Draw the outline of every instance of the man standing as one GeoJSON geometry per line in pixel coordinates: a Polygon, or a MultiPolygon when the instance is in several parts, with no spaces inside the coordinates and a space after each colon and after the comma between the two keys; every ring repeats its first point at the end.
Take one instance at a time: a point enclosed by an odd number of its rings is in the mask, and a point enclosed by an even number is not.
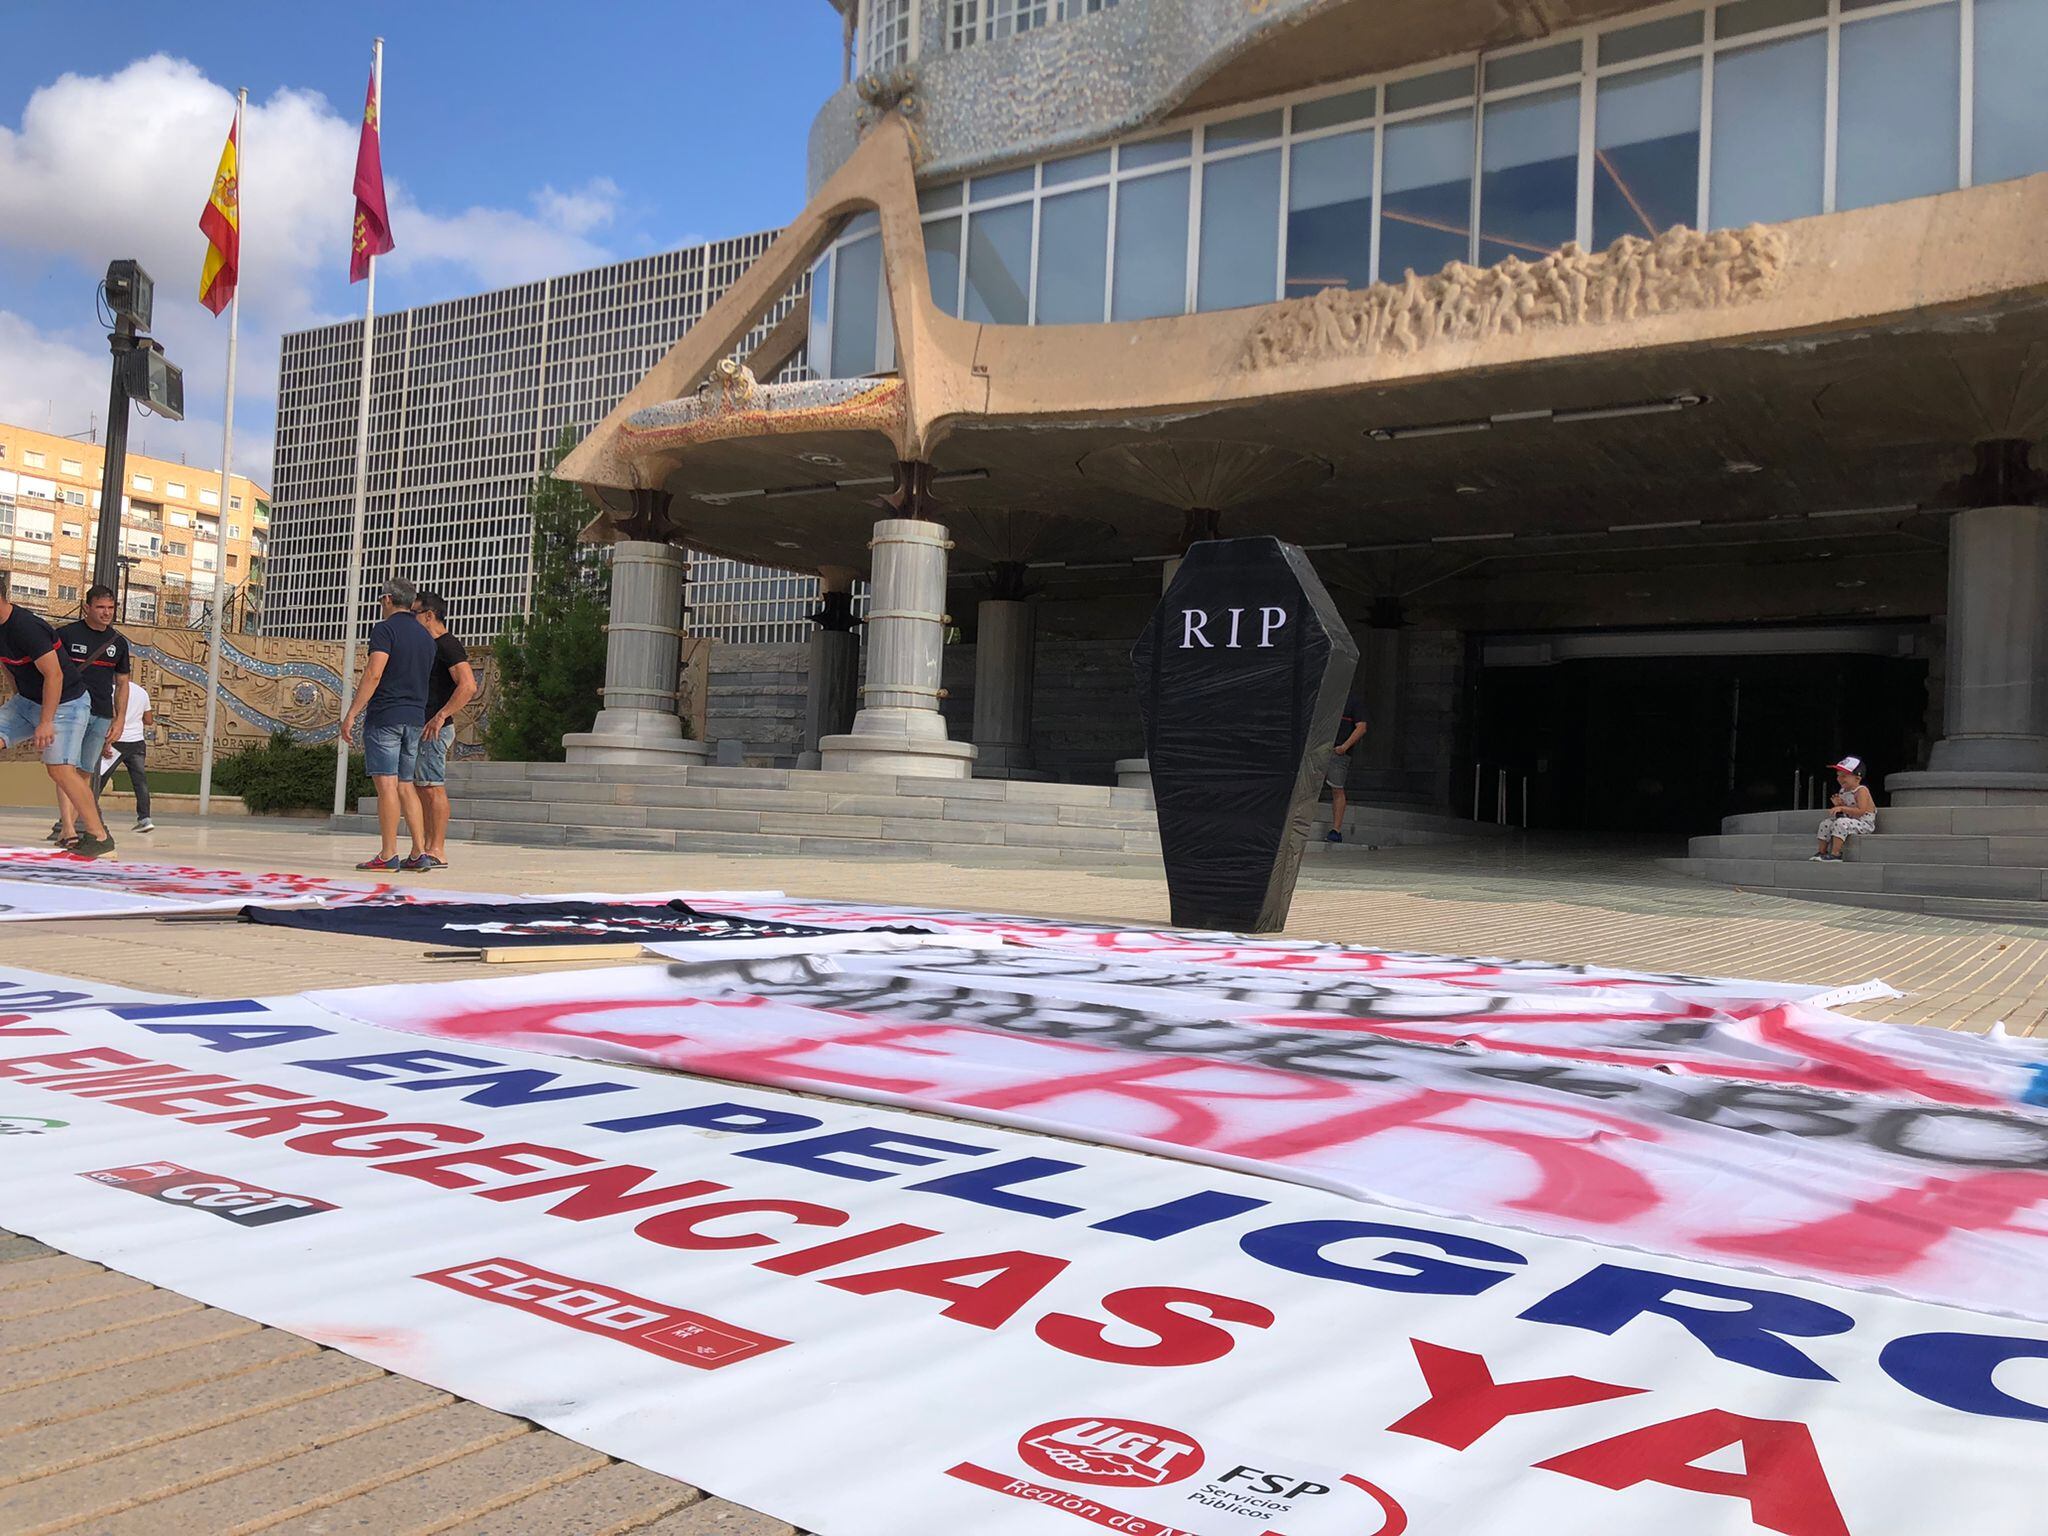
{"type": "Polygon", "coordinates": [[[1335,745],[1326,774],[1326,781],[1332,789],[1332,827],[1325,837],[1328,843],[1341,843],[1347,808],[1348,773],[1353,750],[1366,733],[1367,721],[1356,695],[1348,698],[1338,725],[1335,745]]]}
{"type": "Polygon", "coordinates": [[[435,654],[434,642],[411,611],[419,595],[413,583],[396,577],[386,581],[381,602],[383,617],[370,631],[365,673],[340,725],[343,740],[353,746],[357,721],[363,717],[366,769],[377,791],[380,853],[356,866],[359,870],[392,871],[402,867],[396,848],[399,822],[402,814],[415,848],[423,847],[419,799],[413,788],[426,713],[426,703],[435,654]]]}
{"type": "MultiPolygon", "coordinates": [[[[68,667],[78,670],[84,681],[90,712],[75,764],[90,782],[97,773],[104,748],[116,722],[125,718],[131,671],[130,646],[125,636],[113,626],[115,595],[110,587],[96,584],[87,590],[82,616],[57,630],[68,667]]],[[[54,839],[66,847],[77,838],[74,810],[60,793],[58,826],[52,829],[54,839]]]]}
{"type": "Polygon", "coordinates": [[[447,627],[445,602],[439,593],[421,593],[416,610],[420,622],[434,642],[436,652],[426,706],[427,713],[414,781],[424,825],[424,842],[415,842],[412,855],[403,866],[419,872],[447,868],[445,841],[450,817],[450,805],[445,787],[446,756],[455,736],[455,718],[479,690],[466,649],[447,627]]]}
{"type": "Polygon", "coordinates": [[[0,750],[26,742],[33,744],[58,791],[60,806],[67,801],[87,831],[70,851],[93,859],[113,852],[115,845],[98,813],[87,777],[76,766],[90,709],[82,676],[65,665],[64,652],[53,629],[39,616],[11,601],[6,573],[0,571],[0,665],[12,681],[14,692],[0,707],[0,750]]]}
{"type": "Polygon", "coordinates": [[[155,724],[151,696],[144,685],[131,679],[128,684],[126,708],[100,767],[94,788],[96,797],[102,793],[118,767],[125,763],[136,806],[135,832],[142,833],[154,831],[154,825],[150,815],[151,801],[146,769],[147,742],[155,724]]]}

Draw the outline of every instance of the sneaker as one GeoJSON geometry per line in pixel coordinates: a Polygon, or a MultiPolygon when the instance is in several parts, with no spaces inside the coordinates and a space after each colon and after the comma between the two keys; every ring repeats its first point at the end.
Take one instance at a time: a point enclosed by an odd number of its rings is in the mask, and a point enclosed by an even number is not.
{"type": "Polygon", "coordinates": [[[420,872],[429,872],[449,868],[447,862],[431,854],[420,854],[414,868],[420,872]]]}
{"type": "Polygon", "coordinates": [[[427,856],[419,853],[415,853],[404,857],[399,861],[398,868],[403,871],[410,872],[417,872],[426,867],[423,861],[427,856]]]}
{"type": "Polygon", "coordinates": [[[1325,834],[1325,842],[1333,844],[1339,844],[1343,842],[1343,835],[1339,832],[1333,829],[1325,834]]]}
{"type": "Polygon", "coordinates": [[[387,859],[381,856],[374,856],[354,866],[359,871],[392,872],[401,870],[404,866],[399,857],[395,854],[387,859]]]}
{"type": "Polygon", "coordinates": [[[1818,852],[1809,858],[1809,862],[1827,862],[1830,856],[1824,852],[1818,852]]]}
{"type": "Polygon", "coordinates": [[[134,825],[133,830],[138,833],[146,833],[155,831],[155,826],[152,819],[146,816],[138,819],[134,825]]]}
{"type": "Polygon", "coordinates": [[[70,845],[68,851],[75,857],[90,859],[100,858],[114,853],[116,845],[111,836],[96,838],[89,835],[81,835],[76,842],[70,845]]]}

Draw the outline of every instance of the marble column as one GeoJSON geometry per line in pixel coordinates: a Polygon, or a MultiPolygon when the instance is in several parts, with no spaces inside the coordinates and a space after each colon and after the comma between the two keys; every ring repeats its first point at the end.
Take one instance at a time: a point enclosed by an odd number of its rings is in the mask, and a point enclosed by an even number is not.
{"type": "Polygon", "coordinates": [[[611,546],[612,572],[603,704],[589,732],[564,735],[565,752],[570,762],[675,765],[704,764],[710,753],[706,743],[685,738],[679,708],[684,590],[688,565],[685,551],[666,542],[623,540],[611,546]]]}
{"type": "Polygon", "coordinates": [[[1885,782],[1895,804],[1969,804],[2048,801],[2048,509],[2031,505],[1994,505],[1958,511],[1950,518],[1949,574],[1942,738],[1932,748],[1927,770],[1891,774],[1885,782]]]}
{"type": "Polygon", "coordinates": [[[851,588],[856,574],[847,568],[828,567],[821,570],[821,608],[811,616],[815,628],[810,640],[804,747],[797,761],[800,768],[815,769],[821,766],[820,743],[824,737],[845,734],[851,729],[858,703],[859,651],[851,588]]]}
{"type": "Polygon", "coordinates": [[[978,604],[973,734],[977,754],[976,777],[1015,779],[1041,779],[1049,777],[1035,768],[1031,743],[1033,690],[1035,677],[1035,608],[1024,597],[1023,566],[1006,563],[997,565],[992,596],[978,604]]]}
{"type": "Polygon", "coordinates": [[[962,779],[969,777],[976,753],[972,744],[949,741],[939,709],[944,632],[950,617],[946,611],[947,554],[951,547],[946,528],[926,518],[887,517],[875,523],[869,610],[865,623],[867,666],[861,706],[849,732],[820,738],[821,765],[826,771],[962,779]]]}

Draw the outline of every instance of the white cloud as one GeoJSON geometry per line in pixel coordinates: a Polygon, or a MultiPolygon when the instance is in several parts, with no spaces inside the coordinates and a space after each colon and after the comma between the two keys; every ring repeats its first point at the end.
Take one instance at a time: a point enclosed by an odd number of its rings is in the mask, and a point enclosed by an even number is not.
{"type": "MultiPolygon", "coordinates": [[[[217,413],[224,331],[196,302],[204,242],[196,227],[233,112],[233,94],[187,61],[155,54],[108,76],[63,75],[31,95],[17,128],[0,127],[0,251],[74,261],[96,276],[112,256],[136,256],[157,280],[155,334],[184,369],[193,409],[217,413]]],[[[346,265],[358,120],[317,93],[286,88],[248,106],[242,160],[241,363],[237,409],[253,429],[237,468],[267,475],[274,369],[281,332],[328,321],[346,265]]],[[[386,160],[395,250],[387,260],[395,275],[449,268],[449,293],[515,283],[605,262],[611,253],[591,238],[614,218],[620,190],[605,177],[565,191],[546,186],[533,194],[531,210],[480,206],[444,213],[419,207],[386,160]]],[[[105,342],[89,331],[40,330],[20,314],[0,313],[0,412],[31,423],[105,413],[105,342]]],[[[197,463],[218,452],[218,427],[210,446],[193,450],[197,463]]]]}

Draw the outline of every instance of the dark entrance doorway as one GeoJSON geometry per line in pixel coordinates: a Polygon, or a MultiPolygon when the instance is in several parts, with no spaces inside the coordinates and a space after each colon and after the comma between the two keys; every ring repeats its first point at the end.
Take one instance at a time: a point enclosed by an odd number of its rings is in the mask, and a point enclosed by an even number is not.
{"type": "MultiPolygon", "coordinates": [[[[1917,765],[1925,732],[1927,663],[1922,659],[1858,650],[1715,654],[1578,654],[1569,637],[1484,645],[1473,738],[1481,783],[1481,819],[1495,819],[1500,774],[1506,773],[1510,821],[1521,820],[1523,779],[1527,779],[1530,826],[1583,831],[1691,834],[1712,831],[1724,815],[1794,806],[1796,773],[1818,785],[1822,800],[1834,784],[1825,767],[1842,753],[1858,753],[1871,765],[1876,789],[1886,773],[1917,765]]],[[[1601,636],[1605,646],[1626,650],[1627,637],[1601,636]]],[[[1685,641],[1646,642],[1649,649],[1685,641]]]]}

